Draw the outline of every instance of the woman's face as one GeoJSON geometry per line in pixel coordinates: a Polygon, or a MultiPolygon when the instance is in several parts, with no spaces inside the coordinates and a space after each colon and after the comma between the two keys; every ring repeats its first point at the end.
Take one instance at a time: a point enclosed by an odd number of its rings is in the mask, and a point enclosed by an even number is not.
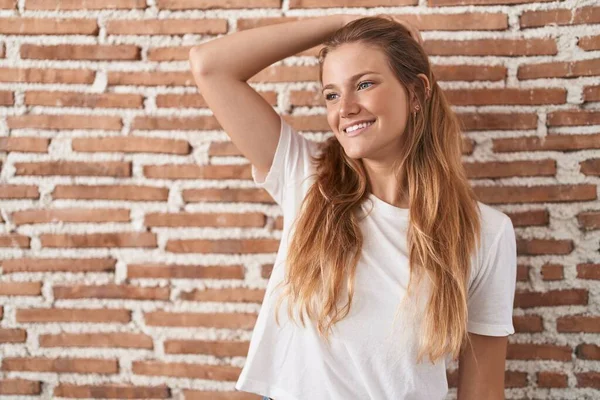
{"type": "Polygon", "coordinates": [[[324,61],[322,79],[324,100],[327,108],[327,120],[333,132],[348,156],[354,159],[365,158],[379,161],[390,162],[397,156],[408,119],[409,107],[407,90],[398,80],[389,67],[384,53],[377,49],[360,43],[352,43],[342,45],[327,55],[324,61]],[[375,122],[365,129],[352,132],[344,132],[345,127],[365,120],[375,122]]]}

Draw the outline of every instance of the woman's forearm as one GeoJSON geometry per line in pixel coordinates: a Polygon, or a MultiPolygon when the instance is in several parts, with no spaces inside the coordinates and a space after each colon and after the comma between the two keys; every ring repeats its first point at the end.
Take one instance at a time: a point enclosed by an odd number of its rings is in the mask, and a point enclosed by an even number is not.
{"type": "Polygon", "coordinates": [[[346,15],[338,14],[270,25],[232,33],[193,47],[190,52],[190,62],[195,73],[199,72],[206,74],[213,72],[224,73],[245,81],[270,65],[278,61],[318,45],[346,23],[346,15]]]}

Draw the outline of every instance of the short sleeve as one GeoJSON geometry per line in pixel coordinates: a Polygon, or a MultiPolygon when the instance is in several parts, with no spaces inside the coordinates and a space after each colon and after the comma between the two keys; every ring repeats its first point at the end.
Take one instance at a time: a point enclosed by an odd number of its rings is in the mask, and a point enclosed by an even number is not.
{"type": "Polygon", "coordinates": [[[468,300],[468,320],[467,331],[477,334],[491,336],[506,336],[515,333],[512,321],[513,304],[515,295],[517,263],[516,240],[512,221],[505,215],[501,229],[493,241],[481,267],[470,286],[468,300]]]}
{"type": "Polygon", "coordinates": [[[257,171],[253,164],[251,167],[251,172],[253,180],[257,187],[265,189],[271,196],[278,205],[282,206],[286,191],[291,187],[296,187],[295,183],[299,182],[307,176],[312,171],[310,156],[314,154],[318,148],[319,144],[310,140],[297,133],[280,115],[281,125],[280,134],[273,161],[271,166],[263,181],[259,181],[257,177],[257,171]]]}

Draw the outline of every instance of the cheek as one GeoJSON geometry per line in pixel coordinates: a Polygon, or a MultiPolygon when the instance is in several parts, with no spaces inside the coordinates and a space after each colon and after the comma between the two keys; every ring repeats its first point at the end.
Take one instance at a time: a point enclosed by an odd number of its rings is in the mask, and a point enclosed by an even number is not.
{"type": "Polygon", "coordinates": [[[329,126],[331,130],[334,134],[338,135],[338,127],[337,125],[338,123],[334,116],[330,114],[328,114],[327,117],[327,121],[329,126]]]}

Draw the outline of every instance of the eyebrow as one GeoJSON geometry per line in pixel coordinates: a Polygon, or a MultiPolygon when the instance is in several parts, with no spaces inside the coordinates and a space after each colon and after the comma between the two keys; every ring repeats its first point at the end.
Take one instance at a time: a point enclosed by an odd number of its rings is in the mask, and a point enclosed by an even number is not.
{"type": "MultiPolygon", "coordinates": [[[[364,71],[351,76],[348,80],[348,82],[351,82],[364,75],[369,74],[376,74],[380,75],[376,72],[372,71],[364,71]]],[[[331,88],[335,86],[334,84],[329,84],[325,86],[324,86],[322,90],[322,92],[329,88],[331,88]]]]}

